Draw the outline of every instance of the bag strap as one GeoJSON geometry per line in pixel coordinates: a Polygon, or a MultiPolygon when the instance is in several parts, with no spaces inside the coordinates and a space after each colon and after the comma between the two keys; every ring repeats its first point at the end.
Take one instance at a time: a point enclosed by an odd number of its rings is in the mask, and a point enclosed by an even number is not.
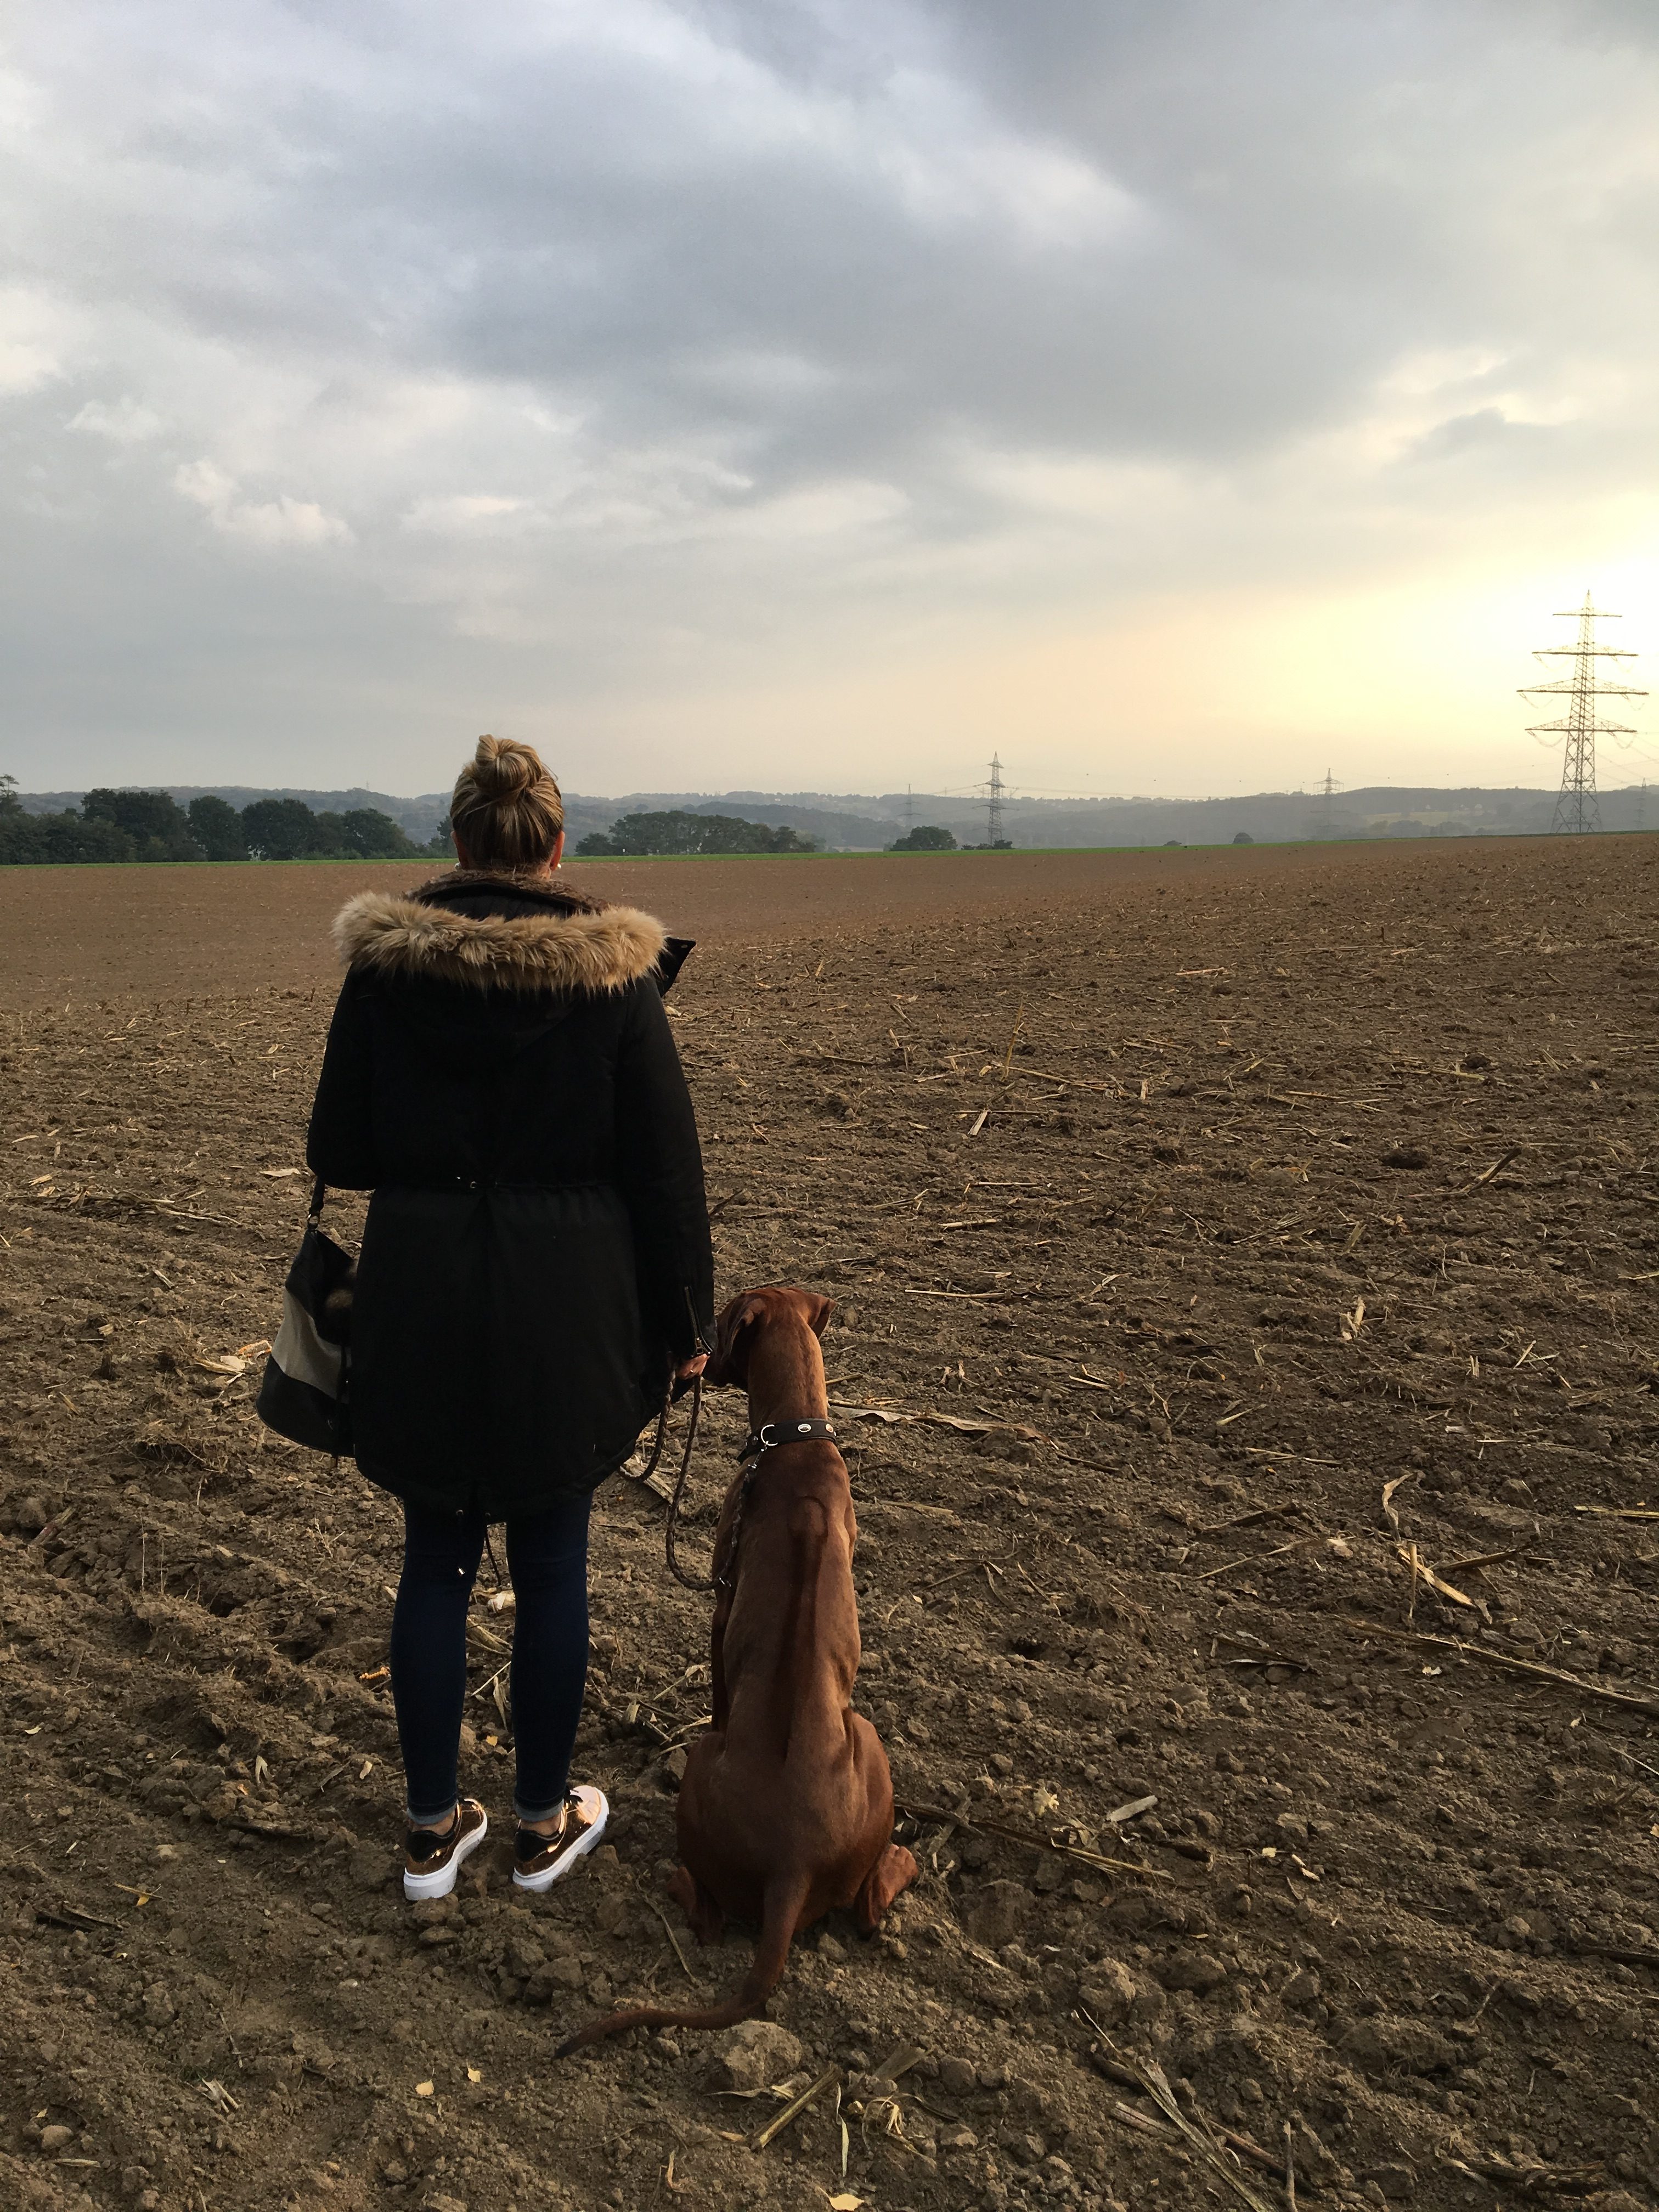
{"type": "Polygon", "coordinates": [[[327,1187],[322,1176],[319,1173],[315,1178],[308,1211],[308,1221],[313,1225],[318,1224],[327,1197],[327,1187]]]}

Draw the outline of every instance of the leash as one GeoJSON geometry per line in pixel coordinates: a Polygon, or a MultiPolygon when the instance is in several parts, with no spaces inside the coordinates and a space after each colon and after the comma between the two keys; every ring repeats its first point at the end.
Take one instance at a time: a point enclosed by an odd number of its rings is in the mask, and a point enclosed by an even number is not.
{"type": "MultiPolygon", "coordinates": [[[[714,1578],[700,1578],[687,1573],[679,1565],[677,1550],[677,1530],[681,1505],[700,1424],[703,1391],[702,1374],[693,1378],[691,1414],[678,1472],[669,1501],[665,1526],[665,1552],[669,1571],[684,1587],[702,1593],[716,1587],[714,1578]]],[[[652,1449],[645,1467],[637,1473],[623,1468],[627,1479],[643,1486],[649,1484],[665,1449],[672,1395],[672,1382],[663,1401],[652,1449]]]]}
{"type": "MultiPolygon", "coordinates": [[[[701,1373],[694,1379],[691,1417],[677,1479],[670,1498],[665,1528],[666,1563],[672,1576],[684,1587],[700,1593],[732,1589],[744,1511],[750,1489],[769,1453],[784,1445],[806,1440],[835,1441],[838,1433],[832,1421],[817,1417],[764,1424],[747,1436],[735,1455],[744,1469],[732,1521],[725,1565],[720,1574],[697,1577],[680,1566],[677,1547],[678,1523],[700,1422],[703,1389],[701,1373]]],[[[653,1474],[665,1449],[672,1386],[661,1408],[650,1457],[639,1474],[627,1472],[629,1480],[645,1486],[653,1474]]]]}
{"type": "Polygon", "coordinates": [[[671,1573],[682,1586],[700,1593],[714,1588],[714,1577],[702,1578],[687,1573],[679,1565],[677,1551],[677,1533],[681,1502],[690,1465],[701,1415],[703,1390],[702,1373],[694,1377],[692,1411],[684,1449],[665,1523],[665,1559],[671,1573]]]}

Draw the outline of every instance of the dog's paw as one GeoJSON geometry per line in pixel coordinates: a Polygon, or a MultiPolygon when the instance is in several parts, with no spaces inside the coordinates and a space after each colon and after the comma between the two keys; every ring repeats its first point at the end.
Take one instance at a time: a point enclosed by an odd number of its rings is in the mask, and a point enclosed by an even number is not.
{"type": "Polygon", "coordinates": [[[903,1845],[887,1844],[860,1889],[854,1907],[860,1926],[867,1933],[874,1930],[896,1897],[916,1880],[918,1869],[911,1852],[903,1845]]]}

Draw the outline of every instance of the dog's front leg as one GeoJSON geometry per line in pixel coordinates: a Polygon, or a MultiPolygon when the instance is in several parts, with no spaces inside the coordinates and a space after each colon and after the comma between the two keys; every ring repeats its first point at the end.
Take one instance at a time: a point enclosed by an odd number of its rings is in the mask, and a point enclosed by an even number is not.
{"type": "Polygon", "coordinates": [[[732,1591],[724,1589],[720,1593],[711,1626],[710,1658],[712,1729],[723,1734],[729,1723],[729,1698],[724,1664],[724,1638],[732,1606],[732,1591]]]}
{"type": "Polygon", "coordinates": [[[741,1477],[728,1491],[715,1532],[713,1572],[715,1579],[716,1598],[710,1633],[711,1710],[713,1729],[724,1734],[729,1720],[729,1702],[724,1666],[724,1640],[735,1594],[735,1577],[732,1572],[732,1540],[737,1520],[741,1477]]]}

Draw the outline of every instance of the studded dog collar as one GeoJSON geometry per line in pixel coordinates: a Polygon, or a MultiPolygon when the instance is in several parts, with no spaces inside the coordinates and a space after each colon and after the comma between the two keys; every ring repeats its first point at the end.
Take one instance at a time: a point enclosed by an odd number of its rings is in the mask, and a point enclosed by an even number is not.
{"type": "Polygon", "coordinates": [[[816,1440],[835,1440],[838,1433],[834,1423],[822,1417],[769,1422],[750,1432],[736,1454],[739,1462],[763,1458],[765,1454],[782,1445],[798,1441],[816,1440]]]}

